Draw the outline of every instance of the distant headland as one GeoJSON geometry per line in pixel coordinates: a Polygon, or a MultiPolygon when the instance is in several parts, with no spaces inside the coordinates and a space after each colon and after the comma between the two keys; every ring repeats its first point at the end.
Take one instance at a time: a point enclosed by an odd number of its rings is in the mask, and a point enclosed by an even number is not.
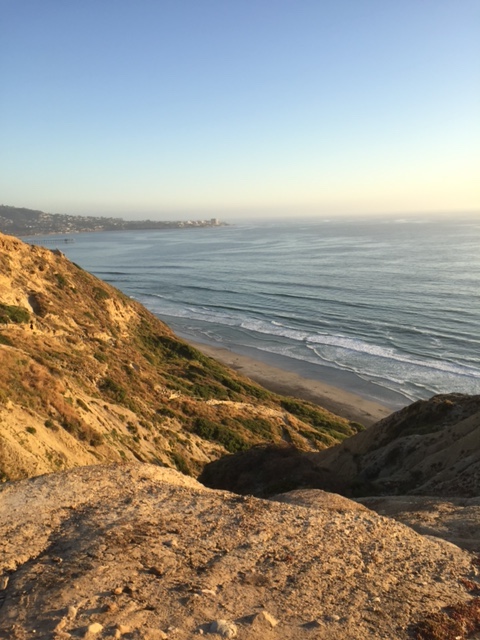
{"type": "Polygon", "coordinates": [[[62,234],[99,231],[161,229],[212,227],[228,226],[226,222],[222,222],[215,218],[204,220],[170,221],[136,220],[132,222],[121,218],[109,217],[81,216],[46,213],[42,211],[4,205],[0,205],[0,232],[11,235],[20,236],[55,234],[62,234]]]}

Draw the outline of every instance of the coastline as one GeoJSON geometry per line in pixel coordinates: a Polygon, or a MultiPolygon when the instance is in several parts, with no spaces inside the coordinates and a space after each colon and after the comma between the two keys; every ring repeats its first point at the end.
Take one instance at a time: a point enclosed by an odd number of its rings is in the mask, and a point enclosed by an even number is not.
{"type": "Polygon", "coordinates": [[[211,357],[241,374],[253,380],[272,392],[295,397],[312,402],[340,416],[352,421],[358,422],[368,427],[383,418],[391,414],[394,410],[374,401],[368,400],[348,391],[317,380],[306,378],[296,373],[270,365],[248,356],[238,354],[225,348],[189,341],[193,346],[206,355],[211,357]]]}

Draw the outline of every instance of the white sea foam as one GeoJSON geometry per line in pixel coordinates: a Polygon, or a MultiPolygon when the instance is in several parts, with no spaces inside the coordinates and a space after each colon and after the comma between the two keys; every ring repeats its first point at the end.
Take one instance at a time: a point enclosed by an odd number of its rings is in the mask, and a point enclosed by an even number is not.
{"type": "MultiPolygon", "coordinates": [[[[463,375],[480,379],[480,370],[475,368],[444,361],[435,360],[427,358],[419,359],[399,352],[391,348],[368,343],[359,339],[336,335],[317,336],[310,336],[307,342],[307,346],[315,350],[317,347],[311,345],[324,345],[338,347],[349,351],[353,351],[375,357],[394,361],[424,368],[437,370],[463,376],[463,375]]],[[[321,352],[317,354],[321,357],[321,352]]]]}

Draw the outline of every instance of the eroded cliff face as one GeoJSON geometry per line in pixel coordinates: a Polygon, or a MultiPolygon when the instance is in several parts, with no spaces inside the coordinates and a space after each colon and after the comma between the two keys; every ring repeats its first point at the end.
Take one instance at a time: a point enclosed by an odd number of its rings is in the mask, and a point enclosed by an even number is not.
{"type": "Polygon", "coordinates": [[[480,396],[451,394],[436,396],[426,401],[419,401],[387,417],[366,430],[330,448],[314,453],[274,447],[267,447],[244,452],[221,459],[206,466],[200,478],[209,487],[226,489],[244,494],[267,496],[275,492],[274,482],[280,483],[282,476],[289,490],[300,488],[316,488],[336,491],[350,497],[386,495],[417,495],[473,498],[480,495],[480,396]]]}
{"type": "Polygon", "coordinates": [[[324,640],[463,638],[475,627],[479,600],[471,597],[479,585],[476,558],[448,543],[427,538],[342,497],[320,492],[282,496],[275,502],[209,490],[192,479],[168,469],[139,464],[87,467],[4,485],[0,495],[0,639],[88,638],[187,639],[206,634],[249,640],[320,638],[324,640]],[[446,629],[454,635],[434,635],[435,629],[446,629]]]}
{"type": "Polygon", "coordinates": [[[137,303],[72,263],[62,253],[24,244],[16,238],[0,235],[0,478],[14,479],[80,465],[138,459],[176,467],[185,472],[195,474],[208,462],[228,452],[241,450],[257,443],[291,441],[304,449],[320,449],[354,433],[357,429],[345,420],[299,400],[297,416],[283,407],[280,398],[205,356],[175,336],[170,329],[137,303]]]}

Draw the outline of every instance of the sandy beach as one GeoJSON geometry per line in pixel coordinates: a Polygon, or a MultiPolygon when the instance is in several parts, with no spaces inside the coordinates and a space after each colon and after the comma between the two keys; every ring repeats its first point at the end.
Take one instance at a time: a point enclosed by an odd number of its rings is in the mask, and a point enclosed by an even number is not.
{"type": "Polygon", "coordinates": [[[278,368],[249,357],[235,353],[226,349],[199,343],[193,343],[195,347],[205,354],[228,366],[258,383],[269,390],[281,394],[300,398],[317,404],[349,420],[358,422],[367,427],[392,413],[392,409],[349,392],[317,380],[305,378],[295,373],[278,368]]]}

